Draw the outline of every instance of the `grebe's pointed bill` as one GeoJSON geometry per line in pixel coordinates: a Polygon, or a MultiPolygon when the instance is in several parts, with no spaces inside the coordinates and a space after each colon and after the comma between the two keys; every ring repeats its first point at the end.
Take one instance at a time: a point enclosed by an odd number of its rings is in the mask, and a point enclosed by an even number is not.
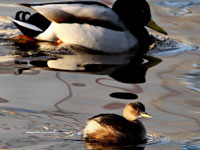
{"type": "Polygon", "coordinates": [[[143,118],[141,117],[147,118],[151,118],[153,117],[149,114],[145,112],[140,112],[140,116],[138,117],[143,118]]]}
{"type": "Polygon", "coordinates": [[[158,25],[151,19],[148,23],[147,26],[148,27],[152,29],[165,35],[167,35],[167,32],[162,28],[158,25]]]}

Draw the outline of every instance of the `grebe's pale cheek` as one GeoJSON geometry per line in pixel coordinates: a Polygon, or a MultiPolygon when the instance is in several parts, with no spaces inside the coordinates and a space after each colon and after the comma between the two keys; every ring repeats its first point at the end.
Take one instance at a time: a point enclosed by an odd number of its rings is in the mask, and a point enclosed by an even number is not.
{"type": "MultiPolygon", "coordinates": [[[[130,108],[126,109],[125,109],[123,113],[123,115],[127,120],[132,121],[136,120],[138,117],[137,113],[135,111],[131,110],[129,110],[133,108],[128,109],[130,108]]],[[[128,105],[128,107],[129,107],[129,106],[128,105]]]]}

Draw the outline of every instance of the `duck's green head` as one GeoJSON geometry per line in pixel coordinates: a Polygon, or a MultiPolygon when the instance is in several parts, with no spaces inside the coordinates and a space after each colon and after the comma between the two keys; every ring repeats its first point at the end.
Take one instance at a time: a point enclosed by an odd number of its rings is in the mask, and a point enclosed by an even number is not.
{"type": "Polygon", "coordinates": [[[150,6],[146,0],[117,0],[114,4],[112,9],[118,14],[120,18],[128,28],[130,30],[134,32],[139,32],[140,29],[146,27],[144,26],[150,27],[150,28],[166,35],[167,35],[167,32],[153,21],[151,14],[150,6]],[[134,31],[135,30],[137,31],[134,31]]]}

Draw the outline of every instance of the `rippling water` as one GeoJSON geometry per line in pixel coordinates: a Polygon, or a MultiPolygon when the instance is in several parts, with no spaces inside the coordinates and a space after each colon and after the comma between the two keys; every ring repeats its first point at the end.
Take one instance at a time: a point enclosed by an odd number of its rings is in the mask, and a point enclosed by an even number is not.
{"type": "MultiPolygon", "coordinates": [[[[4,17],[8,15],[13,16],[16,11],[21,9],[12,4],[19,2],[23,2],[23,0],[11,1],[8,2],[3,0],[0,5],[0,39],[0,115],[1,119],[0,126],[0,149],[108,149],[132,149],[163,150],[167,149],[200,150],[200,84],[199,80],[200,58],[199,46],[200,28],[199,24],[200,18],[199,12],[200,3],[196,0],[171,0],[167,1],[155,0],[149,0],[153,11],[154,19],[169,32],[169,37],[162,36],[152,32],[153,36],[157,39],[153,49],[147,53],[147,56],[137,57],[132,53],[111,55],[81,52],[75,47],[64,47],[50,44],[45,42],[39,43],[22,43],[12,40],[14,36],[20,34],[13,24],[4,17]],[[151,119],[142,120],[148,131],[148,143],[137,147],[125,146],[127,147],[100,147],[96,145],[89,145],[81,139],[83,129],[87,118],[102,113],[113,113],[122,114],[123,107],[128,103],[137,100],[145,104],[147,111],[154,117],[151,119]]],[[[106,3],[112,4],[113,0],[106,3]]]]}

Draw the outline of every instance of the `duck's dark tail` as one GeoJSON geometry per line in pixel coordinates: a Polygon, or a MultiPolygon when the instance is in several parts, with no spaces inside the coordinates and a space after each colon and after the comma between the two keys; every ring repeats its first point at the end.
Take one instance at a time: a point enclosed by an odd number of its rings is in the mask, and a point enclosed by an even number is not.
{"type": "Polygon", "coordinates": [[[17,27],[23,34],[31,37],[35,37],[46,30],[49,26],[51,22],[43,16],[38,13],[36,13],[32,15],[29,12],[19,11],[16,14],[15,19],[9,18],[17,27]]]}

